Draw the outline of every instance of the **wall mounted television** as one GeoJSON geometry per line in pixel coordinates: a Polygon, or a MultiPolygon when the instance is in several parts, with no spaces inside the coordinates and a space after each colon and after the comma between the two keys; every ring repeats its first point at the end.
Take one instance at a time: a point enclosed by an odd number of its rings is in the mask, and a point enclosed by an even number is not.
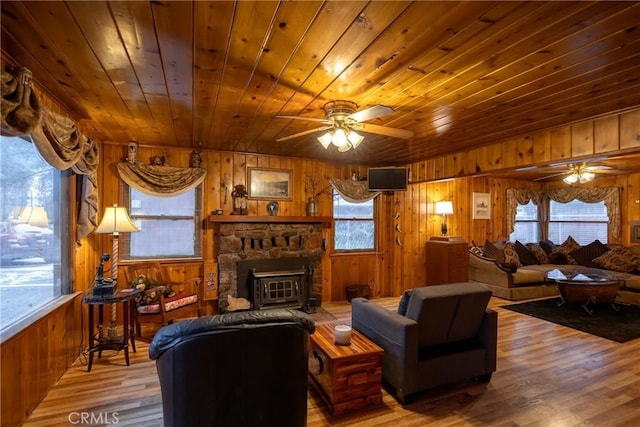
{"type": "Polygon", "coordinates": [[[369,191],[381,191],[385,192],[404,191],[407,189],[409,173],[408,168],[402,167],[379,167],[377,168],[369,168],[367,174],[369,191]]]}

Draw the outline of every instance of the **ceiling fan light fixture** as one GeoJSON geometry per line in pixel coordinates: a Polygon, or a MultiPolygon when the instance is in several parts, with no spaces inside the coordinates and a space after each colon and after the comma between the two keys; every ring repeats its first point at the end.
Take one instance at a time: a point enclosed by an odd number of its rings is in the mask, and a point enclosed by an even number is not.
{"type": "Polygon", "coordinates": [[[329,149],[328,148],[332,141],[332,136],[330,132],[328,132],[317,138],[318,140],[325,149],[329,149]]]}
{"type": "Polygon", "coordinates": [[[579,182],[581,183],[585,183],[590,181],[595,177],[595,173],[586,171],[579,174],[579,182]]]}
{"type": "Polygon", "coordinates": [[[363,136],[353,131],[350,131],[347,137],[351,145],[354,149],[364,140],[363,136]]]}
{"type": "Polygon", "coordinates": [[[336,129],[333,135],[332,141],[335,146],[339,148],[345,146],[349,144],[346,133],[345,132],[342,128],[337,128],[339,129],[336,129]]]}
{"type": "Polygon", "coordinates": [[[578,182],[579,178],[577,174],[576,173],[572,173],[564,178],[563,180],[565,183],[570,185],[575,183],[578,182]]]}

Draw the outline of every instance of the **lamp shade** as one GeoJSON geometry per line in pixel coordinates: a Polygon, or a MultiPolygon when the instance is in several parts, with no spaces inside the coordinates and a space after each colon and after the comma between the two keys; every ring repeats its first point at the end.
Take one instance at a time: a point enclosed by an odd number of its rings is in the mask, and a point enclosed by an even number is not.
{"type": "Polygon", "coordinates": [[[332,136],[330,132],[328,132],[323,135],[317,138],[324,148],[327,149],[331,143],[332,141],[332,136]]]}
{"type": "Polygon", "coordinates": [[[439,215],[452,215],[453,213],[453,206],[452,201],[440,201],[435,203],[435,213],[439,215]]]}
{"type": "Polygon", "coordinates": [[[102,220],[94,232],[101,234],[106,233],[133,232],[140,231],[133,223],[129,216],[125,207],[114,205],[111,207],[106,207],[102,220]]]}
{"type": "Polygon", "coordinates": [[[30,206],[23,208],[19,215],[18,220],[19,222],[38,227],[48,227],[48,216],[46,210],[41,206],[30,206]]]}

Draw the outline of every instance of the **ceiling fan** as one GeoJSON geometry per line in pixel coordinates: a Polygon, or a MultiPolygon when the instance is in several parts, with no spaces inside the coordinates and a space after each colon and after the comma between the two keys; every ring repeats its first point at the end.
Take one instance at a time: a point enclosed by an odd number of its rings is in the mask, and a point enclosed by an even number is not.
{"type": "Polygon", "coordinates": [[[595,177],[597,173],[613,169],[612,167],[603,165],[595,166],[588,166],[586,162],[579,164],[567,164],[568,170],[534,179],[534,181],[541,181],[558,176],[566,175],[563,179],[564,182],[568,184],[581,183],[585,183],[590,181],[595,177]]]}
{"type": "Polygon", "coordinates": [[[413,137],[412,131],[377,125],[364,122],[396,112],[389,106],[377,105],[357,112],[357,104],[351,101],[339,100],[326,102],[323,107],[325,114],[324,119],[295,116],[280,115],[275,117],[280,118],[313,121],[323,123],[323,126],[276,139],[279,142],[285,141],[313,133],[325,131],[327,132],[317,138],[326,150],[330,144],[335,145],[341,153],[357,147],[362,141],[364,137],[355,131],[364,132],[404,139],[413,137]]]}

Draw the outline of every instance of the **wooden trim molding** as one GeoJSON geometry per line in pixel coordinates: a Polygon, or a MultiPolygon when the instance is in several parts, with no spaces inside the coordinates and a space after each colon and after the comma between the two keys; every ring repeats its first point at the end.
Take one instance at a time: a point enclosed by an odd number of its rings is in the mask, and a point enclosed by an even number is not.
{"type": "Polygon", "coordinates": [[[268,216],[246,215],[209,215],[209,221],[213,223],[320,223],[326,227],[330,227],[333,220],[333,218],[329,216],[268,216]]]}

